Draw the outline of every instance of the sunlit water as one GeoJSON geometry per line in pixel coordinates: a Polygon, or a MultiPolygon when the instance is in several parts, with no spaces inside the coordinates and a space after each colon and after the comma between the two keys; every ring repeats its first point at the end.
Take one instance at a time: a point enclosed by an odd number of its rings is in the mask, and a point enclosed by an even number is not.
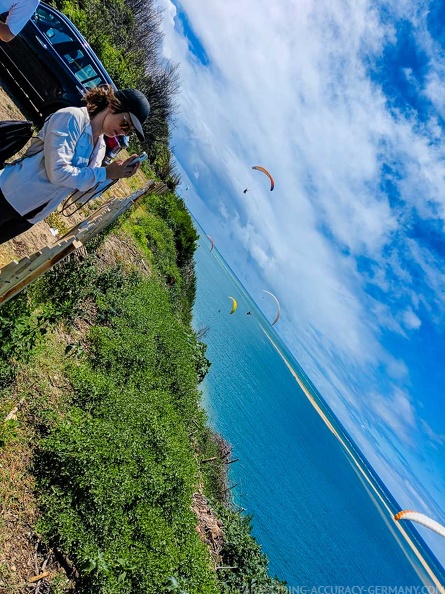
{"type": "MultiPolygon", "coordinates": [[[[253,516],[253,533],[270,560],[270,573],[288,582],[289,589],[316,586],[420,586],[434,583],[393,521],[392,515],[400,509],[351,442],[338,421],[312,386],[273,329],[230,270],[215,247],[211,252],[204,232],[200,230],[202,236],[196,256],[198,287],[194,315],[195,329],[209,328],[204,340],[208,345],[207,355],[212,364],[202,388],[211,425],[233,445],[233,457],[240,460],[230,466],[230,481],[239,485],[233,489],[237,504],[253,516]],[[337,432],[337,436],[331,431],[308,399],[285,363],[283,357],[301,378],[337,432]],[[229,294],[238,301],[238,309],[233,315],[229,314],[232,304],[229,294]]],[[[406,522],[406,530],[439,575],[442,570],[416,531],[406,522]]]]}

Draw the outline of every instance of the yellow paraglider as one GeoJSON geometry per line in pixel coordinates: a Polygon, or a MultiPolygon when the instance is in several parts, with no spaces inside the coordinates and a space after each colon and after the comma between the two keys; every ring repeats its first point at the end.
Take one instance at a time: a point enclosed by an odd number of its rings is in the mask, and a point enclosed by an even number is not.
{"type": "Polygon", "coordinates": [[[280,318],[281,313],[280,304],[276,296],[272,293],[266,290],[264,290],[262,291],[272,296],[275,301],[277,305],[277,313],[275,318],[271,325],[274,325],[280,318]]]}
{"type": "Polygon", "coordinates": [[[231,308],[230,314],[232,314],[236,311],[237,307],[237,302],[233,297],[229,296],[227,297],[233,301],[232,310],[231,308]]]}
{"type": "Polygon", "coordinates": [[[274,188],[274,180],[270,173],[263,167],[261,166],[253,166],[252,169],[257,170],[262,172],[269,177],[271,183],[270,190],[271,192],[274,188]]]}
{"type": "Polygon", "coordinates": [[[206,237],[210,240],[211,244],[210,252],[211,250],[212,252],[214,245],[214,241],[210,235],[206,235],[206,237]]]}
{"type": "Polygon", "coordinates": [[[445,538],[445,526],[436,521],[422,513],[410,510],[402,510],[395,515],[394,519],[398,521],[401,520],[410,520],[418,523],[434,531],[440,535],[445,538]]]}

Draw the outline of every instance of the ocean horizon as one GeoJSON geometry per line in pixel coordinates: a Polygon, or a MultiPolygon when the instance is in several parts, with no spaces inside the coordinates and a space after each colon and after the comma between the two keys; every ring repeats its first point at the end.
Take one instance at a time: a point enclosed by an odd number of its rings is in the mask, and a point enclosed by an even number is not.
{"type": "Polygon", "coordinates": [[[223,436],[233,447],[233,456],[240,461],[230,465],[229,475],[235,505],[252,517],[252,533],[270,560],[270,573],[287,582],[289,591],[304,593],[310,587],[351,587],[368,588],[387,587],[425,587],[443,592],[445,573],[443,567],[410,522],[397,522],[392,518],[401,508],[277,333],[216,248],[212,250],[203,230],[195,220],[200,239],[195,258],[197,289],[193,323],[196,330],[206,330],[203,340],[208,346],[207,355],[212,365],[202,385],[203,401],[212,428],[223,436]],[[238,301],[238,309],[232,315],[230,295],[238,301]]]}

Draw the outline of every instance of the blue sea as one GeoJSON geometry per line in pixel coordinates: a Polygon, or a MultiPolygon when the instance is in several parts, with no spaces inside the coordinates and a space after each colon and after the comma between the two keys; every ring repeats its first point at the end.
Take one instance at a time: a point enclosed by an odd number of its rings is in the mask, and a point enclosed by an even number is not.
{"type": "Polygon", "coordinates": [[[212,363],[208,374],[201,387],[210,425],[233,445],[233,457],[239,460],[230,465],[230,476],[236,505],[252,516],[253,534],[270,560],[270,573],[287,582],[290,592],[306,592],[305,588],[320,587],[328,594],[336,591],[328,588],[347,587],[366,588],[369,594],[395,594],[379,588],[416,587],[410,594],[420,594],[422,586],[445,584],[445,572],[410,522],[404,522],[405,534],[422,555],[430,569],[425,568],[392,518],[400,508],[275,331],[230,269],[216,248],[212,250],[203,230],[196,224],[201,237],[196,255],[197,295],[194,311],[194,326],[196,330],[208,328],[203,340],[208,345],[207,356],[212,363]],[[332,431],[298,384],[294,372],[332,426],[332,431]],[[238,301],[237,311],[229,315],[232,304],[229,295],[238,301]]]}

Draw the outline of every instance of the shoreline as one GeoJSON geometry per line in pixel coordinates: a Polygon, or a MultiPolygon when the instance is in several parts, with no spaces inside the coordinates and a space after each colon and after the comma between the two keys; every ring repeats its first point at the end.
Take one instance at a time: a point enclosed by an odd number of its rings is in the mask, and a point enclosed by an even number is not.
{"type": "MultiPolygon", "coordinates": [[[[262,325],[260,325],[262,330],[285,364],[303,392],[308,400],[324,422],[328,428],[339,441],[347,453],[349,458],[354,464],[356,468],[362,476],[388,512],[390,517],[397,528],[436,587],[440,594],[445,594],[445,588],[441,583],[423,556],[402,525],[394,520],[392,511],[366,473],[355,458],[345,441],[334,427],[312,395],[305,384],[277,345],[262,325]]],[[[408,555],[407,556],[409,560],[418,574],[417,569],[408,555]]],[[[429,586],[429,584],[424,585],[429,586]]]]}

